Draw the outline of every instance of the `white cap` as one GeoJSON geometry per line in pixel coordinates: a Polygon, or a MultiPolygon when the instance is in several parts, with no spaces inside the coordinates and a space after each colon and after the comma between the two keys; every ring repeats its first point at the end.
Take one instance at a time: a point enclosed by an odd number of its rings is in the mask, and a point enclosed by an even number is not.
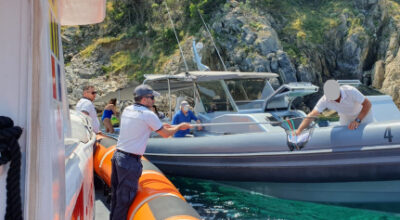
{"type": "Polygon", "coordinates": [[[335,80],[327,80],[324,85],[323,90],[324,88],[324,94],[328,100],[332,101],[337,100],[340,96],[340,87],[339,83],[335,80]]]}
{"type": "Polygon", "coordinates": [[[187,101],[182,101],[180,104],[181,107],[188,105],[189,105],[187,101]]]}

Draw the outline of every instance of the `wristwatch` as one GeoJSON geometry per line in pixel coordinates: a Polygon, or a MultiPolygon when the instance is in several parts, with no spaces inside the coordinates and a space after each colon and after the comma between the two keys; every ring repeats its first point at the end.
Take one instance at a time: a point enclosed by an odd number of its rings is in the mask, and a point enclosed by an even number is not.
{"type": "Polygon", "coordinates": [[[361,119],[357,118],[354,120],[358,123],[361,123],[361,119]]]}

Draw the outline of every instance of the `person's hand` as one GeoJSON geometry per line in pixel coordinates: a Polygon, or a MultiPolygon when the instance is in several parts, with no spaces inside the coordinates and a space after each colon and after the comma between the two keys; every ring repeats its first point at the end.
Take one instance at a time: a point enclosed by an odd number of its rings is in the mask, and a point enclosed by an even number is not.
{"type": "Polygon", "coordinates": [[[163,123],[163,127],[168,128],[172,128],[173,126],[167,123],[163,123]]]}
{"type": "Polygon", "coordinates": [[[197,130],[201,131],[203,128],[200,124],[197,128],[197,130]]]}
{"type": "Polygon", "coordinates": [[[179,130],[186,130],[192,128],[192,127],[193,126],[188,123],[183,123],[179,124],[179,130]]]}
{"type": "Polygon", "coordinates": [[[301,131],[300,130],[296,130],[295,132],[295,136],[299,136],[301,133],[301,131]]]}
{"type": "Polygon", "coordinates": [[[358,122],[354,121],[353,121],[348,125],[348,129],[353,130],[358,128],[359,124],[358,122]]]}

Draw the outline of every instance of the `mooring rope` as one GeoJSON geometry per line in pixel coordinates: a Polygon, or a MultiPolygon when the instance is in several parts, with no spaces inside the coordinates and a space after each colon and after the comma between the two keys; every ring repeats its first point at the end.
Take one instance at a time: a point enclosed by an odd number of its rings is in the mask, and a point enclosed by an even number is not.
{"type": "Polygon", "coordinates": [[[20,147],[18,141],[18,140],[22,133],[22,129],[19,127],[14,125],[13,121],[9,117],[0,116],[0,165],[4,165],[10,161],[10,167],[8,171],[6,182],[7,197],[6,204],[6,213],[4,219],[9,220],[23,220],[22,211],[20,184],[21,155],[20,147]]]}
{"type": "Polygon", "coordinates": [[[185,68],[187,73],[188,71],[189,73],[189,69],[185,58],[183,52],[182,48],[181,48],[179,39],[177,34],[175,28],[172,18],[170,14],[170,12],[166,1],[164,1],[166,7],[170,22],[171,22],[174,33],[175,36],[178,44],[178,46],[180,50],[181,55],[184,62],[185,68]]]}
{"type": "Polygon", "coordinates": [[[197,10],[199,15],[209,35],[215,49],[222,64],[225,71],[227,71],[227,69],[219,52],[218,48],[217,48],[212,36],[207,25],[206,24],[198,8],[197,10]]]}

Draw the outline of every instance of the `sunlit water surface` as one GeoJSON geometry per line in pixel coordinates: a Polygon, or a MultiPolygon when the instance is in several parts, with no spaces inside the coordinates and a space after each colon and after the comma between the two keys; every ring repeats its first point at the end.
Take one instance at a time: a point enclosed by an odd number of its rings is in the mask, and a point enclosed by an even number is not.
{"type": "Polygon", "coordinates": [[[345,207],[337,205],[332,205],[295,201],[273,198],[261,194],[240,189],[236,187],[205,180],[171,176],[167,176],[175,185],[187,200],[204,219],[400,219],[400,203],[398,207],[391,205],[382,211],[371,210],[371,208],[383,208],[370,206],[369,209],[362,208],[358,205],[353,205],[358,208],[345,207]]]}

